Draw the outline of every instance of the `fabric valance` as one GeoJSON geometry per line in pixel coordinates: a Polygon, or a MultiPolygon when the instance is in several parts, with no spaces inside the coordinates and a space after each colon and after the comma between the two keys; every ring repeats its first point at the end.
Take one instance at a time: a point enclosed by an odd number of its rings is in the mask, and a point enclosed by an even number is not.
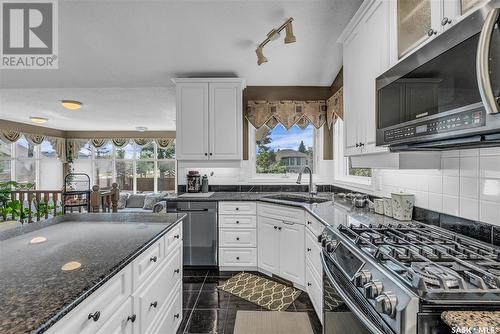
{"type": "Polygon", "coordinates": [[[248,101],[245,116],[252,125],[258,129],[264,125],[270,129],[274,128],[277,124],[282,124],[287,130],[296,124],[302,128],[306,128],[310,123],[318,129],[326,123],[326,101],[248,101]]]}
{"type": "Polygon", "coordinates": [[[326,101],[327,105],[327,123],[329,130],[335,124],[338,118],[343,119],[343,86],[337,92],[326,101]]]}
{"type": "Polygon", "coordinates": [[[22,136],[32,145],[39,145],[45,140],[50,142],[58,157],[62,162],[66,162],[66,147],[64,138],[46,136],[37,134],[23,133],[18,131],[10,130],[0,130],[0,139],[6,143],[13,143],[18,141],[22,136]]]}

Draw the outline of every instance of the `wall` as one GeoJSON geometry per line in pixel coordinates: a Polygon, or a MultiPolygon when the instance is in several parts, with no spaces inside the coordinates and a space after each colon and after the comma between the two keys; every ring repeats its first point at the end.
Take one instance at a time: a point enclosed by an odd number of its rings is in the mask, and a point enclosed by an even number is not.
{"type": "Polygon", "coordinates": [[[500,225],[500,148],[485,148],[443,152],[441,160],[441,170],[374,170],[373,191],[376,195],[389,196],[391,192],[405,191],[416,194],[416,206],[439,212],[474,220],[500,225]]]}

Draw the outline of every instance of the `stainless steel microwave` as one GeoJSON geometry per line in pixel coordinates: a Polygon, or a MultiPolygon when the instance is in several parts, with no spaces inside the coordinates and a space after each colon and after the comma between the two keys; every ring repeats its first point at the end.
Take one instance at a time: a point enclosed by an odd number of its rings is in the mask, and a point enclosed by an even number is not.
{"type": "Polygon", "coordinates": [[[392,151],[419,150],[440,150],[473,147],[500,146],[500,38],[499,1],[494,1],[471,14],[398,63],[376,80],[377,97],[376,106],[376,146],[389,146],[392,151]]]}

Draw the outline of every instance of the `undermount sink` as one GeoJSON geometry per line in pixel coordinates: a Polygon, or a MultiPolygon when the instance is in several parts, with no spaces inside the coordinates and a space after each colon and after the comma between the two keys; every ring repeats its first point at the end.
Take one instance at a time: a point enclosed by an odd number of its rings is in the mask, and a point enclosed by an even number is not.
{"type": "Polygon", "coordinates": [[[329,200],[325,198],[313,197],[292,196],[283,195],[275,195],[271,196],[266,196],[265,198],[277,200],[290,201],[290,202],[305,203],[311,204],[312,203],[321,203],[329,201],[329,200]]]}

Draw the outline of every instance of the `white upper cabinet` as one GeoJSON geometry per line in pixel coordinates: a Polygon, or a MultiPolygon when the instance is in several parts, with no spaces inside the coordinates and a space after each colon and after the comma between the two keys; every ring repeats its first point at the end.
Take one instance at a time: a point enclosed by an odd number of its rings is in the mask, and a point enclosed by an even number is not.
{"type": "Polygon", "coordinates": [[[375,111],[376,95],[375,79],[390,67],[391,49],[390,13],[391,7],[389,1],[370,1],[362,6],[346,29],[341,37],[343,45],[344,85],[344,115],[345,156],[375,153],[388,151],[387,149],[375,146],[376,135],[375,111]]]}
{"type": "Polygon", "coordinates": [[[209,89],[209,158],[220,160],[242,160],[242,116],[243,112],[242,105],[242,93],[241,84],[229,83],[210,83],[209,89]]]}
{"type": "Polygon", "coordinates": [[[204,78],[200,79],[174,79],[177,88],[176,109],[176,160],[242,160],[242,117],[243,113],[242,102],[242,91],[244,87],[244,80],[237,78],[204,78]]]}

